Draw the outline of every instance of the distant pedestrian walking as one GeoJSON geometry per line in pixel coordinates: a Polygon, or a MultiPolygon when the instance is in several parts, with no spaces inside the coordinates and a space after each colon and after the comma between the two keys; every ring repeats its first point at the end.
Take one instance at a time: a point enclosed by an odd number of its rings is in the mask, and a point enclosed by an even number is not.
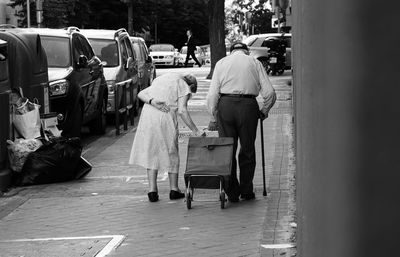
{"type": "Polygon", "coordinates": [[[145,103],[142,110],[135,137],[132,147],[130,155],[129,163],[139,165],[147,169],[149,188],[148,199],[152,202],[158,201],[159,197],[158,193],[157,180],[158,172],[168,172],[170,189],[169,196],[171,200],[183,198],[184,194],[179,190],[178,183],[179,160],[178,141],[178,128],[177,113],[182,119],[195,135],[199,136],[202,134],[192,120],[187,109],[187,103],[192,93],[195,93],[197,89],[197,79],[192,75],[181,75],[172,73],[162,75],[154,79],[151,86],[141,91],[137,96],[145,103]]]}
{"type": "Polygon", "coordinates": [[[253,189],[253,180],[256,163],[255,144],[258,120],[260,118],[265,119],[276,100],[276,95],[271,83],[265,70],[260,62],[249,55],[249,51],[247,45],[242,43],[236,43],[231,46],[231,54],[223,58],[216,63],[209,91],[207,97],[207,103],[209,111],[212,116],[209,126],[210,131],[218,129],[220,137],[234,137],[234,146],[233,161],[231,173],[231,179],[227,191],[229,201],[236,202],[241,198],[245,200],[250,200],[256,198],[253,189]],[[240,140],[239,162],[240,174],[240,184],[237,178],[237,173],[236,152],[238,145],[238,140],[240,140]],[[256,98],[260,93],[263,98],[263,105],[260,111],[256,98]]]}
{"type": "Polygon", "coordinates": [[[187,53],[185,63],[185,67],[187,67],[187,64],[191,56],[198,66],[200,67],[202,66],[200,62],[198,60],[195,55],[196,45],[194,37],[193,39],[193,34],[191,30],[187,30],[187,36],[188,38],[186,43],[184,44],[187,45],[187,53]]]}

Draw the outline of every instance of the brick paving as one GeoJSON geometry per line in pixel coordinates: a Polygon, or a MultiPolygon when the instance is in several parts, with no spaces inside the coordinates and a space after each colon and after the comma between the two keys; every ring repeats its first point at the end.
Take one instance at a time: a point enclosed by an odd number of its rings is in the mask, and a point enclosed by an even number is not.
{"type": "MultiPolygon", "coordinates": [[[[220,209],[217,192],[213,190],[196,190],[194,199],[213,200],[206,202],[193,201],[192,205],[193,209],[187,210],[185,201],[170,201],[168,197],[169,186],[167,177],[159,173],[159,187],[160,201],[155,203],[147,202],[147,179],[144,168],[128,165],[128,158],[135,131],[134,127],[117,137],[111,132],[85,148],[84,156],[93,164],[93,170],[85,179],[63,183],[15,188],[0,198],[0,256],[67,256],[94,256],[110,242],[111,238],[95,239],[99,236],[123,235],[125,239],[107,256],[289,256],[296,256],[295,248],[269,249],[262,246],[271,247],[280,244],[295,244],[295,205],[293,139],[291,107],[287,92],[278,92],[278,102],[274,110],[264,124],[265,158],[266,178],[268,197],[262,195],[262,176],[260,140],[259,135],[256,142],[257,160],[255,183],[256,200],[236,203],[227,203],[225,209],[220,209]],[[65,238],[61,240],[28,241],[28,239],[48,239],[65,238]],[[286,111],[278,111],[284,107],[286,111]]],[[[184,189],[183,175],[185,165],[187,140],[184,136],[180,143],[181,165],[179,186],[184,189]]],[[[199,111],[192,116],[196,124],[204,127],[208,124],[207,114],[199,111]]],[[[185,131],[183,124],[180,128],[185,131]]]]}

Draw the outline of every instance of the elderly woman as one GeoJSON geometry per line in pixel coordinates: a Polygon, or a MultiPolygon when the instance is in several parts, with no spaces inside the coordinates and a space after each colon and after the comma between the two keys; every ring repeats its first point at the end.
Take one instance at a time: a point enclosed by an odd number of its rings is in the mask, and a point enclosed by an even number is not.
{"type": "Polygon", "coordinates": [[[158,171],[163,172],[168,172],[170,191],[169,197],[171,200],[183,198],[184,194],[179,190],[178,183],[179,160],[178,143],[178,128],[177,113],[196,136],[202,135],[192,120],[187,109],[187,103],[192,93],[195,93],[197,89],[197,79],[192,75],[181,75],[172,73],[159,76],[153,81],[151,86],[141,91],[138,96],[145,104],[143,107],[132,148],[129,163],[138,165],[147,169],[149,185],[149,190],[148,197],[150,202],[155,202],[159,200],[157,184],[157,179],[158,171]]]}

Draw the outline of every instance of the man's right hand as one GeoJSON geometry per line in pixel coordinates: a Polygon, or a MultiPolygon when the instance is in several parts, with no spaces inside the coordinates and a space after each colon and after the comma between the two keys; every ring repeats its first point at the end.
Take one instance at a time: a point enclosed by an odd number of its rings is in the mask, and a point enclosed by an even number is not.
{"type": "Polygon", "coordinates": [[[208,126],[208,130],[211,131],[217,131],[218,129],[218,125],[216,121],[210,121],[208,126]]]}

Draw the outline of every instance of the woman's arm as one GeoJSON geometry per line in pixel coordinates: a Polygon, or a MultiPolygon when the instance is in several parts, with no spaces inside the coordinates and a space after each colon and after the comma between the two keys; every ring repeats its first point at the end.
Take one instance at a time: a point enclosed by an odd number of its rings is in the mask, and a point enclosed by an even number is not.
{"type": "Polygon", "coordinates": [[[145,103],[149,103],[149,102],[151,98],[150,94],[149,93],[149,87],[148,87],[145,89],[140,91],[137,96],[138,96],[139,99],[145,103]]]}
{"type": "Polygon", "coordinates": [[[149,92],[149,87],[139,92],[139,94],[137,95],[140,100],[146,103],[151,105],[161,111],[165,112],[169,112],[170,108],[166,105],[164,101],[160,101],[152,97],[149,92]]]}
{"type": "Polygon", "coordinates": [[[178,113],[181,118],[185,123],[192,131],[196,136],[200,136],[201,134],[197,127],[194,123],[187,109],[187,104],[190,95],[186,95],[182,97],[179,97],[178,100],[178,113]]]}

